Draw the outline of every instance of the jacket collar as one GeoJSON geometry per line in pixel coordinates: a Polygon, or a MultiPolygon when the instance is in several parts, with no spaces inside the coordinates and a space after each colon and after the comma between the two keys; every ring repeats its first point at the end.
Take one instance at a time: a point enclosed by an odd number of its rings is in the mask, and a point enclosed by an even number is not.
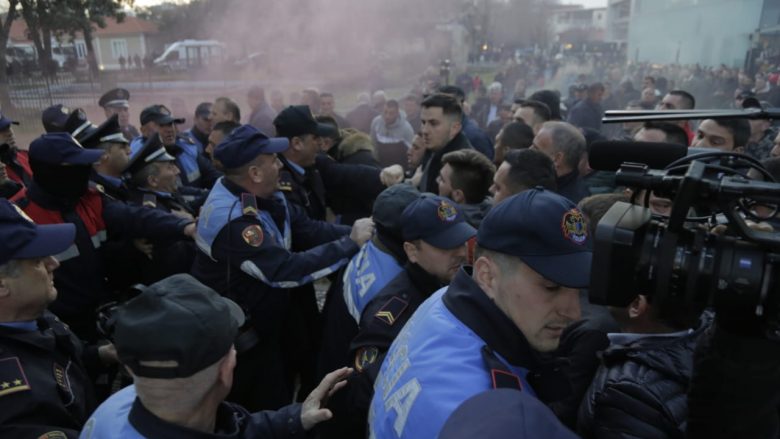
{"type": "Polygon", "coordinates": [[[407,262],[404,268],[416,290],[420,292],[423,300],[438,290],[445,285],[437,278],[426,271],[416,263],[407,262]]]}
{"type": "Polygon", "coordinates": [[[142,436],[152,438],[184,439],[235,438],[240,438],[240,424],[243,418],[242,414],[231,409],[227,403],[221,403],[217,410],[215,433],[208,433],[197,431],[163,421],[144,407],[139,398],[135,398],[128,416],[128,421],[142,436]]]}
{"type": "Polygon", "coordinates": [[[559,189],[575,182],[579,176],[578,170],[574,169],[573,171],[569,173],[556,178],[556,182],[559,189]]]}
{"type": "Polygon", "coordinates": [[[498,307],[477,284],[471,277],[472,271],[471,267],[462,267],[453,279],[443,298],[445,306],[462,322],[472,330],[493,350],[512,364],[529,369],[536,369],[540,364],[539,354],[533,350],[522,333],[512,321],[498,307]]]}

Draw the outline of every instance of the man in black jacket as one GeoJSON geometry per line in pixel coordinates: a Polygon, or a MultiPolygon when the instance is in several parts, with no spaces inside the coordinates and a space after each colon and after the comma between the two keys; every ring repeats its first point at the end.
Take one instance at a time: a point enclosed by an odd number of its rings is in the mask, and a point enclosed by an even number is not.
{"type": "Polygon", "coordinates": [[[562,122],[546,122],[535,138],[531,148],[540,151],[552,159],[555,166],[556,173],[557,193],[576,203],[590,194],[579,176],[578,167],[582,156],[586,151],[586,141],[584,136],[577,128],[570,124],[562,122]]]}
{"type": "Polygon", "coordinates": [[[684,438],[687,419],[687,394],[693,370],[693,355],[698,339],[711,322],[711,316],[707,314],[699,321],[697,312],[687,307],[660,307],[652,305],[652,297],[640,294],[625,308],[611,308],[612,313],[623,332],[608,334],[610,345],[602,356],[602,364],[582,402],[578,418],[578,432],[585,438],[660,438],[684,438]]]}
{"type": "Polygon", "coordinates": [[[422,103],[421,120],[421,132],[426,151],[423,161],[423,174],[420,184],[420,190],[424,192],[430,192],[438,194],[438,185],[436,181],[439,175],[442,165],[441,159],[446,153],[462,149],[474,149],[462,131],[462,108],[454,97],[444,94],[435,94],[425,99],[422,103]]]}

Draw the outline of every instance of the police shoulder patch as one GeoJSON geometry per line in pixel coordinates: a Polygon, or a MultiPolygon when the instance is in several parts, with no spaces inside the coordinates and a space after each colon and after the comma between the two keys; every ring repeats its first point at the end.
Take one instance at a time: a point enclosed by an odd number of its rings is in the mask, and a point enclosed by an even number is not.
{"type": "Polygon", "coordinates": [[[388,325],[392,326],[408,307],[408,302],[399,297],[394,296],[385,303],[380,310],[376,312],[375,317],[388,325]]]}
{"type": "Polygon", "coordinates": [[[242,232],[242,237],[247,244],[253,247],[259,247],[263,242],[264,237],[262,229],[260,225],[248,225],[242,232]]]}
{"type": "Polygon", "coordinates": [[[355,368],[358,372],[362,372],[366,368],[372,364],[375,363],[378,357],[378,349],[373,346],[368,347],[363,347],[359,348],[355,355],[354,364],[355,368]]]}
{"type": "Polygon", "coordinates": [[[32,390],[22,368],[19,357],[11,357],[9,358],[0,359],[0,397],[18,392],[32,390]]]}

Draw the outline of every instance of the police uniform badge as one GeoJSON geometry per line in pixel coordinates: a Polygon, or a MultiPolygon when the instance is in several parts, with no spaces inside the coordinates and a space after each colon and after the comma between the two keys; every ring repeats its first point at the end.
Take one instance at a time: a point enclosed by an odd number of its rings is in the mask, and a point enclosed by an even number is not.
{"type": "Polygon", "coordinates": [[[67,439],[67,435],[62,431],[58,430],[54,430],[43,434],[37,437],[39,438],[36,439],[67,439]]]}
{"type": "Polygon", "coordinates": [[[392,326],[400,316],[401,316],[408,306],[408,302],[398,297],[393,297],[385,303],[380,310],[376,312],[375,317],[388,325],[392,326]]]}
{"type": "Polygon", "coordinates": [[[439,204],[437,211],[437,215],[440,220],[444,222],[450,222],[454,221],[457,217],[458,213],[454,206],[446,201],[442,200],[439,204]]]}
{"type": "Polygon", "coordinates": [[[74,401],[75,397],[72,391],[69,378],[67,374],[67,369],[64,367],[54,362],[53,367],[53,374],[58,387],[60,389],[62,396],[67,399],[64,400],[65,406],[70,405],[74,401]]]}
{"type": "Polygon", "coordinates": [[[19,392],[31,390],[29,383],[25,375],[18,357],[12,357],[8,358],[0,359],[0,397],[19,392]]]}
{"type": "Polygon", "coordinates": [[[262,244],[264,237],[262,229],[259,225],[250,225],[245,228],[242,232],[242,237],[247,244],[253,247],[258,247],[262,244]]]}
{"type": "Polygon", "coordinates": [[[376,362],[379,353],[377,348],[373,346],[369,347],[363,347],[359,348],[355,355],[354,364],[355,368],[358,372],[362,372],[366,368],[372,364],[376,362]]]}
{"type": "Polygon", "coordinates": [[[575,244],[580,245],[586,244],[587,236],[587,227],[586,229],[584,218],[580,211],[576,209],[571,209],[564,214],[562,219],[561,226],[564,237],[575,244]]]}

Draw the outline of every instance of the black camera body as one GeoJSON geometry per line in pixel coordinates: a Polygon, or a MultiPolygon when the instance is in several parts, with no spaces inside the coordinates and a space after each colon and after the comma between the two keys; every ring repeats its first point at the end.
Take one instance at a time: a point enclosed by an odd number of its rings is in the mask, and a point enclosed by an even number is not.
{"type": "Polygon", "coordinates": [[[655,193],[674,199],[669,218],[653,215],[647,207],[619,202],[608,211],[597,225],[589,295],[592,303],[626,308],[639,293],[650,297],[662,316],[682,310],[698,313],[712,306],[719,318],[729,320],[740,329],[772,339],[780,339],[780,233],[755,231],[748,226],[746,219],[760,220],[749,208],[754,203],[775,206],[780,205],[780,184],[747,179],[736,167],[745,164],[746,157],[731,153],[710,153],[686,158],[662,171],[650,170],[643,164],[625,163],[616,174],[617,184],[655,193]],[[710,231],[718,222],[725,223],[725,232],[716,234],[710,231]],[[705,215],[693,219],[689,216],[692,211],[705,215]],[[735,169],[724,168],[723,163],[735,165],[735,169]]]}

